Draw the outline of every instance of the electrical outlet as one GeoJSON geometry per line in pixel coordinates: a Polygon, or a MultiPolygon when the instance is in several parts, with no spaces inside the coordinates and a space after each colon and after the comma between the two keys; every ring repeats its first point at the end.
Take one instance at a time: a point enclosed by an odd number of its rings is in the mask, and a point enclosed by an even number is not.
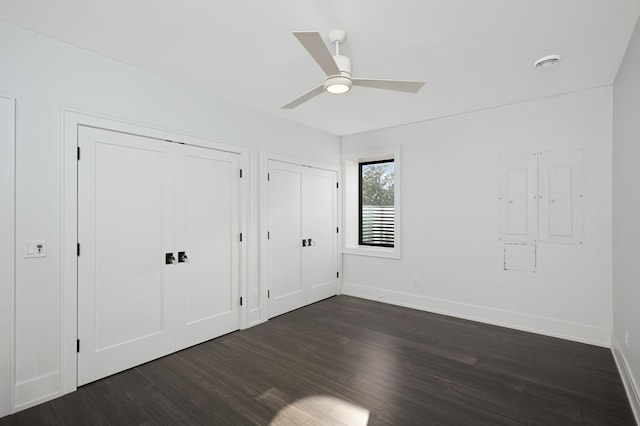
{"type": "Polygon", "coordinates": [[[47,244],[45,240],[31,240],[29,241],[24,241],[24,258],[46,257],[47,253],[47,244]]]}
{"type": "Polygon", "coordinates": [[[624,336],[626,348],[629,348],[629,331],[627,330],[625,330],[625,338],[624,336]]]}
{"type": "Polygon", "coordinates": [[[420,286],[420,279],[418,277],[414,277],[413,280],[413,287],[415,288],[419,288],[420,286]]]}
{"type": "Polygon", "coordinates": [[[251,290],[251,296],[252,300],[257,300],[258,298],[258,290],[254,288],[252,289],[251,290]]]}

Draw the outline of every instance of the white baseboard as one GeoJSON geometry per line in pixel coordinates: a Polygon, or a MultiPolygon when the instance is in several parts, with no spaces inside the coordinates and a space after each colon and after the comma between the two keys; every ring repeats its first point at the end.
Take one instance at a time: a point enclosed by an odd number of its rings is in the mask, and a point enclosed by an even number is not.
{"type": "Polygon", "coordinates": [[[60,371],[56,371],[51,373],[28,380],[16,383],[15,392],[15,403],[14,412],[16,412],[42,403],[61,395],[60,371]]]}
{"type": "Polygon", "coordinates": [[[611,341],[611,333],[610,329],[539,316],[446,300],[376,288],[345,281],[342,290],[343,294],[431,312],[520,330],[609,348],[611,341]]]}
{"type": "Polygon", "coordinates": [[[262,317],[262,310],[263,309],[260,308],[252,310],[249,313],[249,321],[248,328],[252,327],[256,325],[260,324],[265,321],[262,317]]]}
{"type": "Polygon", "coordinates": [[[613,356],[618,368],[634,414],[635,415],[636,423],[640,424],[640,387],[634,378],[621,345],[614,331],[611,337],[611,348],[613,356]]]}

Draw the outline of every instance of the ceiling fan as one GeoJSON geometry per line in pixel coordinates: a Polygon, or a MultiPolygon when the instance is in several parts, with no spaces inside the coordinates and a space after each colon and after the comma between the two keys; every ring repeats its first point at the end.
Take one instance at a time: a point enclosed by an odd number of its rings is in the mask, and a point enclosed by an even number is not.
{"type": "Polygon", "coordinates": [[[349,58],[340,54],[339,48],[346,38],[346,32],[342,30],[334,30],[329,33],[329,39],[335,46],[335,55],[331,54],[318,32],[293,32],[293,34],[300,42],[323,70],[325,74],[323,83],[293,100],[281,108],[284,109],[292,109],[325,91],[334,94],[340,94],[348,92],[352,86],[358,86],[412,93],[417,93],[425,83],[423,82],[395,80],[369,79],[352,78],[351,69],[351,62],[349,58]]]}

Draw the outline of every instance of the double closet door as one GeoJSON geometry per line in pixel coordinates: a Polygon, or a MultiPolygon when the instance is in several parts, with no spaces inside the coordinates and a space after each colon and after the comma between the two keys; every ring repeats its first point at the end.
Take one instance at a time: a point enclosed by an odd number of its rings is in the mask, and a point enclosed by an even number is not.
{"type": "Polygon", "coordinates": [[[338,275],[337,172],[278,161],[269,160],[268,191],[268,286],[270,294],[269,318],[279,315],[337,294],[338,275]]]}
{"type": "Polygon", "coordinates": [[[79,246],[78,269],[78,385],[84,384],[235,330],[239,329],[240,183],[238,154],[220,151],[86,127],[79,127],[80,159],[78,165],[78,236],[79,246]]]}

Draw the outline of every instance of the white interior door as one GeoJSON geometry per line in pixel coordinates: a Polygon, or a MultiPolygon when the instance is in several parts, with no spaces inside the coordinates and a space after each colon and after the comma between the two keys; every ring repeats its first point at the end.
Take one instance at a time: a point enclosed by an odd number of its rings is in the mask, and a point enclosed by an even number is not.
{"type": "Polygon", "coordinates": [[[302,235],[302,190],[303,168],[296,165],[275,161],[269,161],[268,210],[269,235],[268,256],[268,276],[270,293],[269,316],[273,317],[306,305],[307,295],[301,279],[302,269],[301,259],[302,235]]]}
{"type": "Polygon", "coordinates": [[[177,296],[171,292],[171,265],[165,265],[165,253],[173,251],[173,184],[174,176],[170,152],[172,145],[154,140],[120,133],[80,127],[79,140],[82,157],[78,164],[78,235],[81,251],[78,260],[78,334],[81,346],[78,356],[78,385],[83,384],[170,353],[174,347],[171,329],[171,301],[177,296]]]}
{"type": "Polygon", "coordinates": [[[337,294],[337,248],[337,172],[270,160],[269,164],[268,201],[269,228],[268,253],[268,287],[270,291],[269,316],[273,317],[337,294]]]}
{"type": "Polygon", "coordinates": [[[180,279],[184,284],[177,286],[183,289],[181,315],[179,319],[181,331],[177,336],[179,348],[184,348],[239,329],[239,253],[240,249],[239,232],[239,196],[240,190],[239,155],[196,147],[185,146],[178,157],[177,176],[177,200],[178,212],[177,247],[187,255],[187,261],[178,263],[180,279]]]}
{"type": "Polygon", "coordinates": [[[12,345],[12,317],[14,244],[13,200],[14,174],[14,99],[0,96],[0,417],[10,414],[11,408],[11,390],[13,381],[11,361],[12,345]]]}
{"type": "Polygon", "coordinates": [[[84,384],[235,330],[239,328],[239,256],[240,200],[239,155],[103,130],[81,127],[79,136],[81,156],[78,167],[78,236],[81,250],[78,260],[78,335],[80,342],[78,357],[78,385],[84,384]],[[167,265],[166,254],[172,254],[177,262],[167,265]]]}
{"type": "Polygon", "coordinates": [[[304,174],[302,204],[303,230],[302,234],[304,238],[311,238],[312,244],[302,249],[302,258],[303,284],[308,290],[307,303],[313,303],[337,294],[337,285],[338,281],[337,272],[337,193],[336,188],[337,172],[312,168],[307,168],[304,174]]]}

